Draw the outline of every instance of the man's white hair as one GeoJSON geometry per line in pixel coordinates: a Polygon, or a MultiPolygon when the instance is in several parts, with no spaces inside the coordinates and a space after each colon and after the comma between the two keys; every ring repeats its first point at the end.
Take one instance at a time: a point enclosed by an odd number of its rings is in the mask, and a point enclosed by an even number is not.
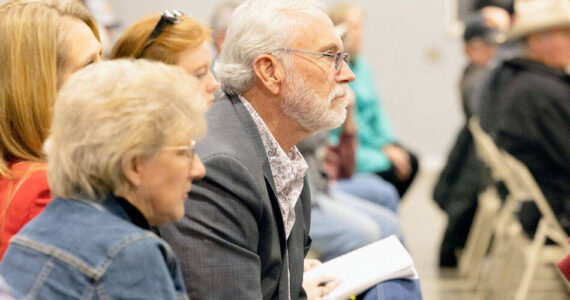
{"type": "Polygon", "coordinates": [[[264,53],[269,53],[279,48],[289,48],[296,38],[299,27],[303,25],[303,17],[314,14],[323,13],[324,6],[317,0],[249,0],[240,5],[235,11],[228,27],[225,40],[218,60],[215,66],[215,72],[224,92],[234,95],[241,94],[250,89],[254,82],[253,63],[256,57],[264,53]]]}

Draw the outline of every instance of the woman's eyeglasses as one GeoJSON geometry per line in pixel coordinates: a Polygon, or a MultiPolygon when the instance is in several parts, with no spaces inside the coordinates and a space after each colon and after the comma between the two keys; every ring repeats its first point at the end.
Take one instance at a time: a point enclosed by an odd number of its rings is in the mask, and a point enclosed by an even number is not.
{"type": "Polygon", "coordinates": [[[194,140],[190,140],[190,143],[186,145],[174,146],[165,146],[161,148],[161,150],[166,151],[179,151],[183,150],[187,151],[187,155],[191,160],[192,163],[195,155],[195,147],[196,143],[194,140]]]}

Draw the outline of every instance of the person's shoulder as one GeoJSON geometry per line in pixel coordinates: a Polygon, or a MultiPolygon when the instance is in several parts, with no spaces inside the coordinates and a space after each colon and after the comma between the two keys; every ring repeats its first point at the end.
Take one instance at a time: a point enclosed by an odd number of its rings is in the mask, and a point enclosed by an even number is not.
{"type": "Polygon", "coordinates": [[[113,267],[112,273],[117,271],[124,272],[124,271],[131,272],[135,269],[145,275],[143,276],[155,277],[151,273],[159,271],[156,268],[167,268],[167,265],[178,264],[173,251],[167,243],[156,235],[149,231],[145,231],[127,236],[118,243],[114,243],[113,248],[107,253],[107,257],[111,260],[113,267]]]}
{"type": "Polygon", "coordinates": [[[12,196],[12,200],[10,201],[12,209],[26,211],[30,211],[29,214],[35,216],[51,199],[49,186],[47,178],[47,170],[45,165],[46,164],[26,161],[13,164],[11,169],[12,173],[11,177],[4,180],[10,180],[12,188],[8,191],[12,196]]]}
{"type": "Polygon", "coordinates": [[[253,156],[262,148],[262,142],[257,128],[251,116],[241,101],[235,96],[226,96],[214,101],[207,114],[208,130],[205,137],[197,142],[196,152],[205,163],[211,158],[234,158],[239,161],[248,157],[253,156]]]}
{"type": "Polygon", "coordinates": [[[11,169],[12,173],[12,178],[20,182],[21,185],[27,187],[23,190],[36,189],[44,189],[48,188],[47,175],[47,167],[44,163],[40,163],[27,161],[23,161],[14,164],[11,169]]]}

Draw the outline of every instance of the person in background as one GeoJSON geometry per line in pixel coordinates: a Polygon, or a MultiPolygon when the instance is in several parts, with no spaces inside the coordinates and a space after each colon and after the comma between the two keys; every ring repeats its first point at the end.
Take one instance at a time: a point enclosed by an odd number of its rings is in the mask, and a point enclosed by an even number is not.
{"type": "Polygon", "coordinates": [[[131,25],[120,37],[113,48],[111,56],[112,59],[125,58],[143,58],[162,62],[168,64],[180,66],[201,82],[208,104],[212,103],[214,99],[214,92],[220,86],[210,71],[211,58],[210,49],[210,31],[196,21],[176,10],[169,10],[159,14],[155,14],[145,17],[131,25]]]}
{"type": "MultiPolygon", "coordinates": [[[[516,21],[509,33],[509,39],[521,39],[526,45],[524,55],[504,62],[494,74],[499,80],[488,101],[485,112],[485,118],[481,117],[482,125],[494,138],[498,146],[504,149],[526,165],[537,182],[562,226],[570,235],[570,72],[570,0],[520,0],[515,2],[516,21]]],[[[521,209],[520,219],[524,229],[530,236],[534,236],[540,214],[533,202],[527,202],[521,209]]]]}
{"type": "Polygon", "coordinates": [[[461,97],[465,121],[458,134],[455,143],[449,153],[446,164],[440,174],[433,191],[433,199],[448,216],[447,226],[440,246],[439,267],[456,267],[458,259],[457,254],[464,247],[477,206],[477,199],[480,191],[484,190],[487,183],[484,179],[484,171],[482,163],[479,161],[468,126],[469,118],[478,114],[479,103],[474,95],[488,76],[499,43],[505,41],[505,34],[503,26],[507,12],[497,7],[485,7],[486,11],[482,10],[469,16],[466,21],[463,37],[465,54],[468,59],[468,64],[465,68],[461,78],[460,85],[461,97]]]}
{"type": "Polygon", "coordinates": [[[497,50],[499,44],[505,40],[504,32],[490,22],[491,18],[485,18],[483,11],[473,14],[468,17],[465,24],[465,30],[463,36],[465,54],[468,60],[468,64],[464,69],[460,82],[460,87],[463,109],[467,120],[476,113],[476,104],[471,102],[473,90],[475,87],[489,71],[489,65],[497,50]]]}
{"type": "Polygon", "coordinates": [[[190,209],[181,222],[161,227],[160,232],[180,256],[183,273],[190,297],[197,299],[305,299],[310,288],[303,284],[304,257],[310,247],[309,231],[311,202],[308,183],[305,176],[307,165],[295,145],[314,131],[340,126],[345,118],[347,102],[344,98],[348,84],[355,77],[346,64],[347,57],[332,23],[318,2],[303,0],[248,0],[238,7],[232,16],[220,56],[215,66],[215,72],[226,95],[214,102],[207,115],[208,133],[202,142],[197,145],[197,151],[202,157],[207,169],[205,178],[196,182],[187,204],[190,209]]]}
{"type": "Polygon", "coordinates": [[[40,215],[30,222],[13,238],[0,266],[0,273],[11,286],[16,298],[77,299],[188,299],[177,260],[170,246],[151,231],[151,227],[180,219],[184,214],[186,195],[192,188],[192,180],[204,177],[205,169],[194,152],[195,140],[204,134],[206,126],[204,116],[206,104],[200,85],[181,68],[143,60],[114,60],[85,68],[70,78],[60,91],[55,104],[53,120],[49,136],[44,147],[47,157],[47,170],[53,199],[40,215]]]}
{"type": "Polygon", "coordinates": [[[85,7],[77,1],[69,0],[14,1],[6,2],[0,6],[0,34],[6,42],[0,43],[0,116],[0,186],[0,259],[5,252],[11,237],[19,231],[21,227],[40,213],[51,198],[46,176],[45,157],[42,151],[42,145],[48,133],[52,116],[52,109],[58,89],[72,73],[90,64],[101,61],[101,50],[98,29],[94,20],[85,7]]]}
{"type": "Polygon", "coordinates": [[[221,2],[215,7],[210,19],[210,27],[212,31],[212,37],[216,51],[217,56],[221,51],[222,46],[225,39],[226,33],[227,28],[234,10],[244,1],[242,0],[227,0],[221,2]]]}
{"type": "MultiPolygon", "coordinates": [[[[416,156],[399,144],[391,128],[386,112],[382,106],[377,90],[371,67],[360,55],[363,30],[364,12],[361,8],[348,2],[341,2],[332,8],[329,14],[335,25],[344,25],[348,30],[344,45],[351,57],[350,66],[356,76],[356,80],[349,85],[356,95],[355,118],[358,135],[358,144],[356,152],[356,172],[374,174],[393,184],[397,189],[399,194],[402,198],[418,172],[418,161],[416,156]]],[[[331,135],[331,143],[334,147],[338,142],[339,130],[335,130],[331,135]]]]}
{"type": "MultiPolygon", "coordinates": [[[[403,241],[397,214],[388,208],[337,190],[333,190],[329,187],[330,182],[325,170],[325,155],[328,143],[328,131],[321,131],[307,137],[297,145],[299,150],[308,164],[309,183],[311,188],[311,227],[310,234],[312,241],[312,249],[316,250],[321,260],[326,261],[376,241],[394,234],[403,241]]],[[[391,197],[390,191],[378,197],[391,197]]]]}
{"type": "Polygon", "coordinates": [[[101,42],[104,51],[103,53],[104,59],[109,59],[112,47],[112,43],[115,38],[114,33],[121,25],[121,21],[116,14],[110,4],[108,0],[80,0],[88,9],[92,14],[96,21],[97,21],[100,32],[101,42]]]}

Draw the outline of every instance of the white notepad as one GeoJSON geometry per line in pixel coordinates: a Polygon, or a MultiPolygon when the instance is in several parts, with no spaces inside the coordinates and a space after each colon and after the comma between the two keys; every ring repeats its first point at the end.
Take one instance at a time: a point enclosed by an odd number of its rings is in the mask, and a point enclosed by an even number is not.
{"type": "Polygon", "coordinates": [[[394,235],[370,244],[326,262],[304,273],[304,278],[310,279],[322,275],[328,275],[342,279],[342,283],[323,299],[336,299],[340,300],[347,299],[352,295],[355,295],[383,281],[399,278],[412,279],[417,279],[418,275],[412,258],[398,239],[394,235]]]}

